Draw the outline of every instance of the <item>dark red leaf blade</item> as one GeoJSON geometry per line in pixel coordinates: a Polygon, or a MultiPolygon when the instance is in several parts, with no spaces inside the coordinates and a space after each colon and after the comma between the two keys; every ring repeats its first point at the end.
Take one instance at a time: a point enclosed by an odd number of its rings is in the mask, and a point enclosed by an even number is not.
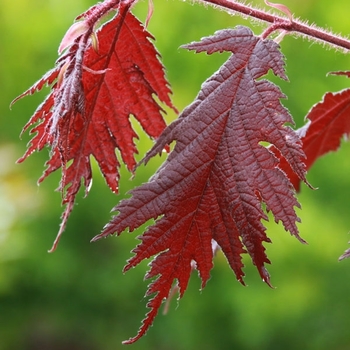
{"type": "MultiPolygon", "coordinates": [[[[46,144],[52,147],[51,156],[46,169],[39,181],[40,182],[57,169],[62,168],[62,177],[59,188],[63,197],[62,203],[66,205],[60,229],[51,251],[55,249],[74,204],[76,196],[83,181],[87,194],[91,184],[92,174],[90,156],[95,158],[108,185],[113,192],[118,192],[120,160],[116,156],[116,148],[120,151],[122,160],[131,172],[136,166],[135,156],[138,152],[134,140],[138,136],[131,125],[130,116],[134,117],[151,138],[157,138],[166,126],[162,115],[164,111],[155,99],[175,110],[169,96],[171,90],[165,76],[164,68],[159,59],[160,57],[152,42],[153,38],[144,28],[142,24],[129,11],[130,5],[121,3],[117,15],[98,30],[96,34],[98,48],[89,41],[92,32],[87,30],[79,36],[64,55],[57,62],[57,67],[50,72],[23,94],[19,98],[39,90],[46,84],[52,84],[52,91],[45,101],[37,110],[24,129],[39,122],[30,132],[37,132],[30,143],[27,151],[19,161],[23,161],[35,150],[40,151],[46,144]]],[[[79,17],[91,16],[93,11],[98,11],[98,4],[79,17]]]]}
{"type": "MultiPolygon", "coordinates": [[[[346,89],[337,93],[333,93],[329,92],[324,96],[322,101],[313,106],[306,117],[308,121],[306,125],[299,129],[297,131],[303,143],[303,149],[307,158],[305,164],[308,171],[318,158],[330,152],[338,150],[341,144],[342,137],[348,138],[350,134],[350,89],[346,89]]],[[[300,191],[300,180],[291,169],[285,159],[281,159],[279,167],[286,173],[296,190],[300,191]]],[[[343,72],[332,72],[330,74],[350,77],[350,71],[343,72]]],[[[350,257],[350,249],[347,249],[339,259],[340,260],[350,257]]],[[[273,147],[273,150],[278,156],[279,152],[273,147]]]]}
{"type": "Polygon", "coordinates": [[[125,267],[125,272],[145,259],[155,256],[146,278],[159,277],[150,284],[146,295],[157,294],[147,303],[150,309],[137,335],[124,343],[133,343],[145,333],[152,323],[162,302],[171,292],[173,283],[177,279],[180,297],[185,293],[192,267],[196,266],[202,280],[202,289],[208,281],[213,264],[212,241],[216,242],[223,251],[238,280],[243,283],[243,265],[241,255],[246,252],[250,255],[263,280],[270,284],[269,275],[264,265],[269,262],[262,242],[270,242],[260,219],[268,220],[262,204],[273,213],[276,222],[281,221],[287,231],[301,240],[296,224],[299,220],[293,207],[299,207],[293,188],[285,174],[278,167],[278,159],[259,142],[265,141],[275,145],[289,162],[299,177],[305,180],[304,156],[300,140],[294,131],[283,124],[293,122],[288,112],[278,101],[284,96],[276,86],[265,80],[258,80],[270,70],[276,75],[286,80],[283,57],[274,41],[256,38],[249,28],[238,27],[233,30],[218,31],[212,36],[183,47],[192,50],[209,53],[227,51],[234,53],[219,70],[203,84],[200,93],[192,104],[186,108],[177,120],[167,127],[151,150],[144,159],[145,163],[156,154],[161,152],[164,146],[176,140],[175,148],[149,182],[131,191],[132,197],[119,203],[113,210],[119,212],[93,241],[114,233],[119,234],[127,228],[132,231],[150,219],[159,219],[139,238],[142,242],[133,250],[135,254],[125,267]]]}
{"type": "MultiPolygon", "coordinates": [[[[341,139],[350,135],[350,89],[346,89],[337,93],[328,92],[323,98],[323,100],[312,107],[307,116],[308,122],[305,126],[297,130],[298,133],[303,143],[303,149],[306,155],[305,165],[308,171],[318,158],[332,151],[336,151],[340,147],[341,139]]],[[[296,190],[300,191],[300,180],[291,169],[289,165],[283,158],[278,166],[286,173],[296,190]]],[[[341,71],[335,74],[341,75],[341,71]]],[[[345,71],[343,75],[348,75],[345,71]]]]}

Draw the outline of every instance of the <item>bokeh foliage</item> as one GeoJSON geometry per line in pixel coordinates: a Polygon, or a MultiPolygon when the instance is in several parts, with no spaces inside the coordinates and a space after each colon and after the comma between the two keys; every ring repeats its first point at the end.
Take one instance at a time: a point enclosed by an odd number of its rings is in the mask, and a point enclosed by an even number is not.
{"type": "MultiPolygon", "coordinates": [[[[89,244],[89,240],[96,235],[110,218],[110,209],[134,186],[146,181],[160,164],[162,159],[156,159],[138,170],[134,179],[123,169],[119,196],[110,193],[95,165],[94,183],[87,199],[80,195],[57,252],[47,254],[58,228],[61,209],[59,193],[52,191],[58,186],[59,174],[54,174],[39,187],[35,185],[49,154],[45,151],[34,155],[23,164],[15,166],[15,161],[24,153],[29,137],[26,133],[20,142],[18,136],[23,126],[48,91],[26,98],[9,110],[10,101],[28,87],[50,68],[56,59],[59,42],[75,16],[94,4],[94,0],[2,0],[0,11],[0,318],[0,350],[81,349],[122,349],[121,341],[135,334],[146,310],[143,296],[148,282],[143,281],[146,263],[124,275],[121,271],[141,231],[89,244]]],[[[199,292],[200,282],[194,273],[186,296],[178,303],[174,298],[168,316],[159,315],[149,333],[132,347],[136,349],[160,349],[165,350],[210,349],[349,349],[350,335],[348,331],[350,277],[350,261],[337,262],[338,258],[347,247],[350,227],[349,204],[350,144],[343,143],[342,150],[319,160],[307,177],[318,190],[312,191],[304,186],[299,197],[303,209],[298,212],[303,222],[299,227],[302,237],[310,243],[304,246],[273,223],[269,224],[268,234],[274,243],[267,246],[273,283],[277,288],[272,290],[262,283],[250,261],[246,258],[247,288],[238,284],[221,253],[216,258],[212,277],[205,290],[199,292]]],[[[261,33],[262,27],[236,16],[191,2],[155,0],[155,12],[148,28],[154,35],[174,91],[174,101],[180,110],[192,101],[203,81],[219,67],[228,55],[196,55],[178,48],[183,44],[197,40],[220,29],[238,24],[251,25],[255,33],[261,33]]],[[[349,86],[349,79],[325,76],[328,71],[349,70],[349,56],[301,39],[286,36],[281,45],[287,60],[288,83],[277,81],[289,99],[284,101],[300,127],[307,112],[327,91],[336,91],[349,86]]],[[[345,34],[350,33],[348,0],[284,0],[285,4],[300,17],[345,34]]],[[[140,158],[152,144],[140,131],[140,158]]],[[[142,19],[146,18],[147,5],[144,1],[134,10],[142,19]]],[[[170,122],[175,116],[170,113],[166,118],[170,122]]],[[[253,1],[262,6],[264,1],[253,1]]]]}

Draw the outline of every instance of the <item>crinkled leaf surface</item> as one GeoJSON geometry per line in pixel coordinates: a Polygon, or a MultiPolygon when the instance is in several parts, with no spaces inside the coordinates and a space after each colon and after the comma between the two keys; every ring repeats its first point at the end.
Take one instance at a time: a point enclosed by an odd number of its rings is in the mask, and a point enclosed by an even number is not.
{"type": "MultiPolygon", "coordinates": [[[[174,109],[169,97],[170,91],[159,56],[151,41],[152,37],[138,20],[129,12],[129,8],[121,4],[117,15],[110,21],[101,27],[95,35],[87,30],[87,24],[81,25],[85,30],[78,34],[68,51],[57,62],[56,67],[20,97],[31,94],[40,89],[46,84],[52,84],[52,92],[34,114],[24,129],[25,130],[35,123],[40,122],[30,132],[36,134],[32,140],[26,153],[19,161],[23,161],[35,150],[40,150],[47,145],[52,146],[51,157],[47,164],[47,168],[39,181],[44,179],[55,170],[62,168],[62,178],[59,189],[63,192],[63,203],[67,205],[62,218],[61,228],[53,247],[55,248],[71,211],[77,194],[83,180],[87,193],[91,183],[92,175],[90,156],[95,158],[108,185],[112,191],[117,192],[118,188],[120,160],[116,157],[116,148],[120,151],[121,158],[131,172],[136,164],[134,156],[137,151],[134,141],[137,136],[131,125],[130,116],[134,116],[148,135],[153,138],[157,138],[166,125],[161,114],[163,108],[154,100],[155,95],[162,102],[174,109]],[[86,46],[83,35],[89,35],[95,39],[86,46]]],[[[77,18],[85,18],[98,9],[97,5],[77,18]]]]}
{"type": "Polygon", "coordinates": [[[167,298],[174,282],[178,282],[181,297],[185,292],[193,265],[198,269],[204,287],[210,276],[210,271],[213,266],[212,240],[220,246],[238,280],[243,284],[242,253],[248,253],[264,281],[270,284],[270,278],[265,266],[269,261],[265,253],[264,242],[271,242],[260,219],[268,219],[263,207],[272,212],[276,221],[281,221],[287,231],[300,239],[296,223],[298,219],[294,207],[299,206],[291,183],[278,166],[278,158],[259,142],[264,141],[275,145],[301,179],[305,180],[304,155],[299,137],[292,129],[284,124],[293,122],[287,110],[279,102],[284,96],[277,86],[260,78],[270,70],[276,75],[286,80],[283,57],[276,43],[270,40],[262,40],[245,27],[238,27],[233,30],[222,30],[198,42],[183,46],[188,49],[209,54],[216,52],[229,51],[234,53],[219,70],[203,84],[200,92],[195,100],[162,134],[144,160],[145,163],[175,139],[176,145],[165,162],[149,182],[131,191],[132,197],[121,202],[113,209],[119,212],[94,240],[115,233],[119,234],[127,228],[132,231],[150,219],[156,219],[155,225],[149,227],[140,238],[141,242],[134,250],[135,255],[128,261],[125,271],[151,256],[155,256],[146,278],[157,277],[150,285],[146,295],[156,294],[148,303],[149,311],[137,335],[125,342],[132,343],[142,336],[152,323],[163,300],[167,298]]]}

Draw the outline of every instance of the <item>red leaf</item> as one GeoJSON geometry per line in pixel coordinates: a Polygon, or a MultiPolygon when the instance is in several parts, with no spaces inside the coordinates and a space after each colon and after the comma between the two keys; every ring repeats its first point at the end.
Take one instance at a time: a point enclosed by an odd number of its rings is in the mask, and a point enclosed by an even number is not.
{"type": "MultiPolygon", "coordinates": [[[[307,157],[305,161],[307,170],[311,167],[318,158],[331,151],[336,151],[340,146],[341,137],[350,135],[350,88],[337,93],[327,93],[321,102],[313,106],[306,117],[309,121],[306,125],[297,131],[303,143],[303,149],[307,157]]],[[[281,160],[280,167],[286,173],[296,189],[300,190],[300,180],[291,169],[285,160],[281,160]]],[[[331,74],[350,76],[350,72],[336,72],[331,74]]]]}
{"type": "Polygon", "coordinates": [[[293,122],[288,112],[280,103],[279,99],[285,97],[277,87],[268,81],[259,79],[271,69],[275,75],[285,79],[283,57],[274,41],[256,38],[248,28],[238,27],[234,30],[217,31],[215,35],[184,47],[188,49],[208,53],[227,51],[234,53],[220,69],[202,85],[202,89],[194,102],[182,112],[179,118],[164,131],[144,160],[146,162],[175,139],[176,146],[165,162],[149,182],[131,191],[132,197],[121,202],[113,209],[119,212],[94,240],[115,233],[119,234],[127,228],[132,231],[150,219],[158,219],[140,238],[141,242],[134,250],[135,254],[125,267],[125,272],[151,256],[156,256],[146,277],[159,277],[150,284],[146,295],[157,294],[148,303],[150,310],[137,335],[125,342],[130,344],[140,338],[151,325],[163,300],[167,298],[174,282],[177,279],[181,298],[187,287],[193,262],[198,270],[204,287],[210,276],[210,271],[213,266],[212,240],[220,246],[237,278],[242,284],[244,275],[241,254],[247,252],[251,257],[264,281],[270,285],[269,275],[264,265],[269,262],[262,242],[270,242],[260,219],[268,219],[261,205],[273,213],[276,222],[281,221],[287,230],[302,241],[298,234],[296,223],[299,219],[293,207],[299,205],[295,198],[293,189],[288,179],[278,167],[278,159],[259,142],[264,141],[274,144],[290,163],[297,174],[305,181],[304,157],[300,140],[293,130],[283,124],[293,122]]]}
{"type": "Polygon", "coordinates": [[[69,47],[67,53],[58,59],[56,68],[50,72],[31,88],[23,94],[19,98],[39,90],[46,84],[52,84],[52,92],[34,114],[23,130],[37,122],[42,122],[31,130],[37,133],[32,140],[26,153],[19,161],[23,161],[35,150],[40,150],[46,145],[52,146],[51,158],[47,163],[47,167],[39,182],[57,169],[62,168],[62,177],[59,188],[62,192],[63,202],[66,206],[62,219],[61,227],[52,249],[54,250],[63,231],[81,185],[82,179],[88,193],[92,177],[90,158],[91,154],[96,159],[109,187],[113,192],[118,192],[119,172],[120,163],[114,150],[119,149],[122,160],[131,172],[136,164],[134,156],[137,152],[134,139],[138,137],[131,125],[130,115],[134,116],[148,135],[153,138],[157,138],[166,125],[162,115],[163,110],[154,99],[154,95],[162,102],[175,110],[169,97],[171,91],[165,77],[163,67],[159,60],[159,55],[150,40],[154,38],[146,31],[141,23],[129,12],[130,4],[125,5],[121,4],[117,15],[99,29],[94,40],[89,38],[93,35],[90,20],[104,3],[93,7],[79,17],[84,19],[83,25],[78,25],[85,30],[69,30],[64,39],[62,49],[69,47]]]}
{"type": "MultiPolygon", "coordinates": [[[[307,158],[305,162],[308,171],[318,158],[332,151],[336,151],[340,146],[342,138],[350,136],[350,89],[346,89],[337,93],[328,92],[319,103],[312,107],[306,118],[309,120],[308,123],[297,131],[302,139],[303,144],[303,148],[307,158]]],[[[280,166],[287,175],[297,190],[300,190],[300,180],[293,172],[285,160],[281,160],[280,166]]],[[[350,257],[350,249],[348,249],[340,256],[339,261],[350,257]]],[[[343,75],[350,78],[350,71],[343,72],[332,72],[333,75],[343,75]]]]}

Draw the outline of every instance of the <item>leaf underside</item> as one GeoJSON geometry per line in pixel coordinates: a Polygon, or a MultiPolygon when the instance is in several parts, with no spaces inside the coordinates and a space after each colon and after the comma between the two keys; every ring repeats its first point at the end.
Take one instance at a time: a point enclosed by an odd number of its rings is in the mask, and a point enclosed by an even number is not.
{"type": "MultiPolygon", "coordinates": [[[[66,53],[57,60],[56,67],[28,90],[15,100],[39,90],[45,85],[52,85],[50,94],[30,119],[23,131],[35,124],[30,133],[36,133],[29,145],[27,151],[19,161],[23,162],[32,152],[41,150],[47,145],[51,147],[51,157],[47,163],[47,167],[39,181],[40,182],[57,169],[62,168],[62,176],[59,189],[62,193],[63,201],[66,206],[62,219],[60,230],[51,251],[55,249],[74,204],[76,196],[83,182],[87,193],[91,184],[92,176],[90,156],[95,158],[110,189],[114,192],[118,192],[120,161],[124,162],[130,171],[134,170],[136,163],[134,155],[138,153],[134,140],[138,137],[133,129],[130,119],[131,114],[139,122],[145,132],[152,138],[157,138],[166,125],[162,115],[163,110],[153,97],[156,96],[160,102],[176,110],[169,97],[170,91],[158,53],[150,40],[154,39],[144,28],[142,24],[130,13],[129,8],[121,4],[118,13],[96,32],[98,48],[94,47],[90,40],[86,48],[82,37],[78,37],[66,53]],[[121,161],[116,154],[116,149],[120,151],[121,161]]],[[[97,5],[78,17],[83,19],[97,9],[97,5]]]]}
{"type": "Polygon", "coordinates": [[[299,220],[293,207],[300,207],[295,197],[294,189],[285,173],[280,170],[278,158],[266,147],[260,145],[262,141],[273,144],[290,165],[299,178],[305,181],[304,153],[298,135],[284,123],[293,123],[292,117],[280,103],[280,99],[285,97],[276,85],[260,78],[270,70],[282,79],[287,79],[284,70],[284,60],[277,44],[270,40],[262,40],[254,35],[249,28],[239,26],[234,29],[218,31],[214,35],[183,47],[190,50],[209,53],[228,51],[234,53],[220,69],[204,83],[195,101],[185,109],[178,119],[166,128],[144,159],[144,164],[152,157],[161,152],[165,145],[177,141],[174,149],[149,182],[131,191],[132,197],[120,202],[114,209],[118,213],[94,240],[116,233],[119,234],[127,228],[132,231],[149,220],[157,219],[140,238],[141,243],[133,250],[135,254],[124,268],[125,272],[147,258],[155,257],[145,278],[156,278],[149,286],[146,296],[155,295],[147,304],[150,309],[137,335],[124,343],[133,343],[145,333],[152,323],[163,300],[167,298],[175,281],[181,298],[187,287],[192,268],[197,268],[202,281],[202,288],[207,284],[213,264],[212,241],[220,246],[237,278],[244,285],[242,254],[248,253],[263,280],[270,285],[270,278],[265,266],[269,261],[265,253],[264,242],[271,242],[260,219],[269,220],[263,207],[272,212],[276,222],[282,221],[285,229],[301,241],[296,224],[299,220]]]}

